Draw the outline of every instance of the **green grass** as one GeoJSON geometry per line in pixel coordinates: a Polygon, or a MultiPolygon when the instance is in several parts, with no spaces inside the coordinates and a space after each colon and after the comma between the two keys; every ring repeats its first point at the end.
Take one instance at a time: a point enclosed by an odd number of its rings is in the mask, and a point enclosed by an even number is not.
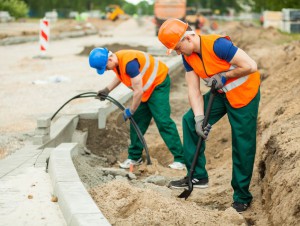
{"type": "Polygon", "coordinates": [[[278,29],[278,31],[282,36],[283,34],[283,39],[280,39],[278,42],[278,44],[282,44],[289,43],[295,41],[300,40],[300,33],[290,33],[284,32],[278,29]]]}

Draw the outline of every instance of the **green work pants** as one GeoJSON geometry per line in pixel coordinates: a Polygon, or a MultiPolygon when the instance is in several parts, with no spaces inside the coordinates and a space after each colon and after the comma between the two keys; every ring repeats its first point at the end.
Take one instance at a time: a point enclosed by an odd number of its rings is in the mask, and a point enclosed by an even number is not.
{"type": "MultiPolygon", "coordinates": [[[[171,112],[169,100],[170,88],[170,78],[171,77],[167,76],[163,83],[162,83],[156,87],[147,102],[141,102],[133,117],[141,131],[143,135],[144,135],[149,126],[152,116],[158,128],[160,134],[168,148],[174,156],[174,161],[184,163],[184,157],[182,145],[175,122],[170,117],[171,112]]],[[[138,137],[132,125],[130,125],[130,135],[131,143],[128,149],[129,156],[127,157],[130,159],[136,160],[140,158],[143,150],[143,146],[138,137]]],[[[150,142],[156,142],[155,140],[150,142]]]]}
{"type": "MultiPolygon", "coordinates": [[[[252,196],[249,191],[249,187],[252,175],[253,168],[256,150],[256,133],[258,110],[260,96],[260,92],[259,92],[250,103],[242,108],[232,108],[228,101],[225,94],[217,93],[214,100],[209,118],[209,124],[213,125],[227,113],[228,118],[231,126],[232,140],[232,160],[233,164],[232,171],[232,179],[231,184],[234,190],[233,201],[245,203],[251,202],[252,196]]],[[[196,149],[198,139],[199,139],[195,130],[195,123],[193,110],[191,108],[183,117],[183,144],[185,159],[185,163],[189,172],[196,149]]],[[[195,169],[193,177],[198,179],[207,178],[209,177],[205,168],[206,160],[204,153],[205,147],[205,142],[202,142],[199,157],[195,169]]],[[[203,96],[204,100],[204,108],[206,108],[209,99],[210,91],[203,96]]],[[[210,139],[214,139],[214,137],[210,137],[210,139]]]]}

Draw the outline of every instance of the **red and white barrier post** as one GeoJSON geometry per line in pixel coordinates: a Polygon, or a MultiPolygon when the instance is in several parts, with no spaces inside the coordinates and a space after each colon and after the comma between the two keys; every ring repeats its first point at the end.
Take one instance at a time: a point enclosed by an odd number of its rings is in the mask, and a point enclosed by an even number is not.
{"type": "Polygon", "coordinates": [[[41,56],[45,56],[46,54],[46,52],[49,46],[50,30],[49,20],[45,19],[41,19],[40,22],[40,31],[39,42],[40,44],[41,56]]]}

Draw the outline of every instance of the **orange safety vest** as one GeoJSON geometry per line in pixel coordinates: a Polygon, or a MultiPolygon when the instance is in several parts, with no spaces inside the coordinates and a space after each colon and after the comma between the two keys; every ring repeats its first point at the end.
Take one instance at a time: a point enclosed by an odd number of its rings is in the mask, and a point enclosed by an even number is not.
{"type": "MultiPolygon", "coordinates": [[[[184,56],[185,59],[199,77],[206,80],[216,74],[222,72],[233,70],[235,66],[221,59],[214,53],[213,46],[215,41],[219,38],[224,37],[217,35],[201,35],[200,38],[200,44],[202,60],[197,53],[193,53],[189,56],[184,56]]],[[[227,80],[223,88],[219,92],[225,92],[228,100],[231,106],[235,108],[240,108],[246,106],[256,95],[258,91],[260,84],[260,75],[258,71],[253,73],[239,78],[231,78],[227,80]]],[[[229,36],[225,36],[226,39],[230,40],[229,36]]]]}
{"type": "Polygon", "coordinates": [[[135,59],[137,59],[140,65],[140,74],[142,77],[143,90],[144,92],[142,98],[142,102],[146,102],[150,97],[155,87],[162,83],[165,79],[168,73],[168,67],[162,62],[154,58],[154,57],[147,53],[135,50],[122,50],[115,53],[118,59],[119,71],[115,68],[113,69],[119,79],[123,83],[128,87],[132,89],[131,79],[129,75],[126,73],[126,69],[127,63],[135,59]]]}

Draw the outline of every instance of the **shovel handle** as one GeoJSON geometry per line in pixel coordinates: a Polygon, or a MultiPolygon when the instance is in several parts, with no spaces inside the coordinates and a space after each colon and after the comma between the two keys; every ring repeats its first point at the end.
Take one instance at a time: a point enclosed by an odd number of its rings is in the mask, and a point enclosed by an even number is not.
{"type": "Polygon", "coordinates": [[[203,121],[203,127],[206,127],[208,123],[210,113],[211,113],[212,106],[214,98],[216,94],[216,91],[215,87],[216,83],[215,79],[212,83],[212,87],[211,87],[209,100],[207,106],[205,113],[205,117],[203,121]]]}
{"type": "MultiPolygon", "coordinates": [[[[210,95],[209,99],[205,113],[205,117],[203,121],[203,127],[206,127],[208,123],[209,117],[211,112],[212,106],[216,92],[215,85],[216,85],[216,81],[213,81],[210,93],[210,95]]],[[[202,146],[203,138],[200,136],[198,141],[195,154],[193,160],[190,170],[189,177],[189,189],[191,185],[192,187],[192,179],[194,172],[196,164],[197,161],[199,156],[200,150],[201,144],[202,146]]]]}

